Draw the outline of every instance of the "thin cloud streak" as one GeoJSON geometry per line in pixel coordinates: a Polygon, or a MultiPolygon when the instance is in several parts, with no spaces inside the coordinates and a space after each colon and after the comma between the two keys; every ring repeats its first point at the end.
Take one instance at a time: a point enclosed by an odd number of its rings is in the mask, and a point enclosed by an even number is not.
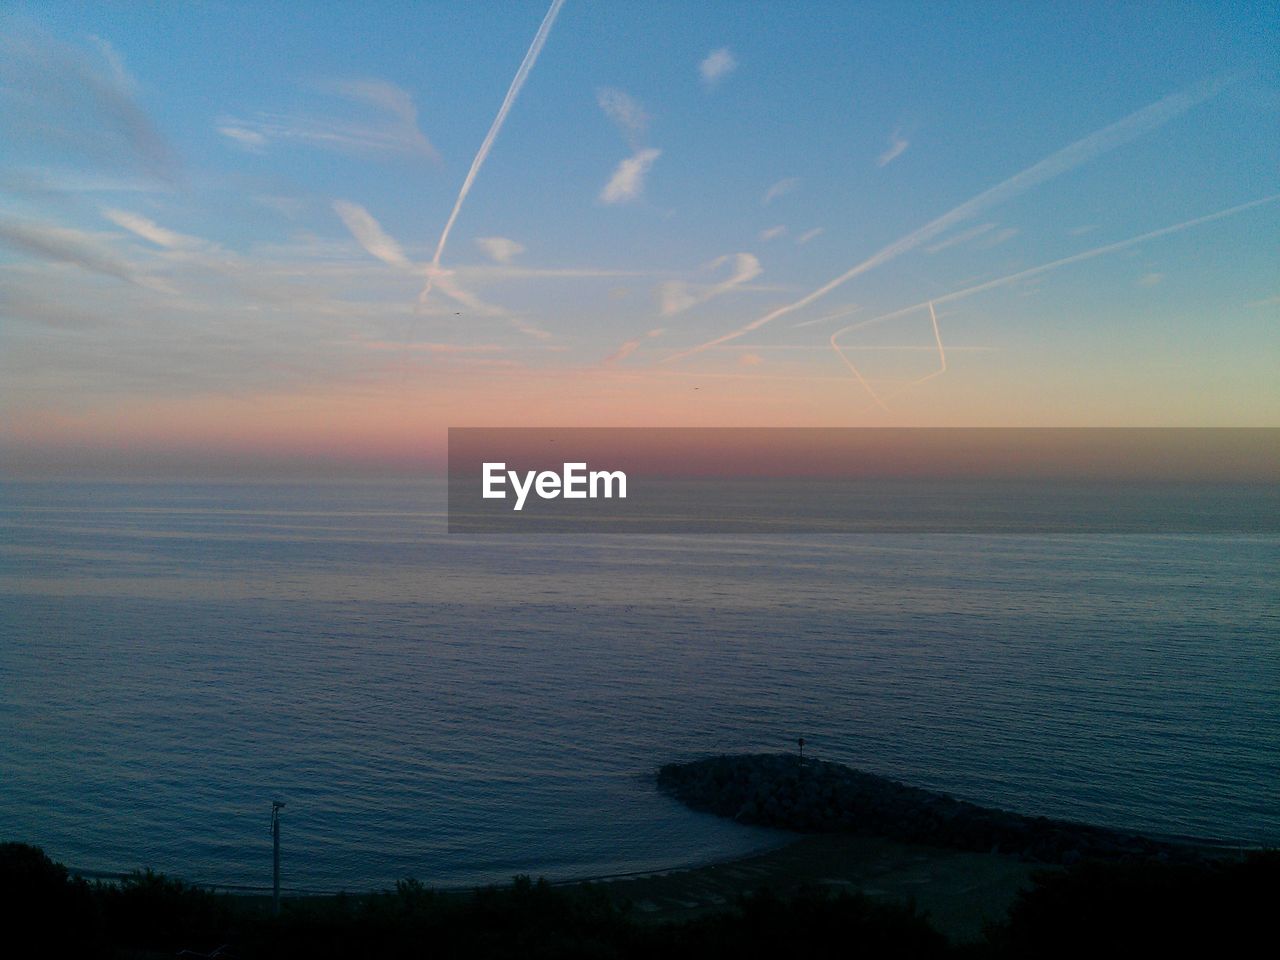
{"type": "Polygon", "coordinates": [[[999,204],[1156,129],[1220,92],[1227,85],[1225,80],[1211,79],[1161,99],[1063,148],[896,241],[800,299],[775,309],[735,331],[664,358],[663,363],[678,360],[758,329],[817,300],[851,280],[920,246],[984,210],[999,204]]]}
{"type": "Polygon", "coordinates": [[[987,234],[976,242],[976,246],[983,250],[992,249],[1010,240],[1020,232],[1018,228],[1014,227],[1007,227],[996,232],[987,234]]]}
{"type": "Polygon", "coordinates": [[[314,83],[313,88],[367,108],[368,116],[350,118],[316,115],[298,115],[261,113],[252,121],[223,116],[215,127],[219,133],[250,152],[261,152],[274,141],[296,141],[310,146],[353,153],[384,153],[416,155],[439,161],[439,154],[419,128],[417,109],[409,92],[385,80],[368,78],[314,83]]]}
{"type": "Polygon", "coordinates": [[[769,187],[764,194],[761,201],[761,205],[768,205],[774,200],[794,191],[798,188],[801,182],[800,178],[794,177],[782,179],[776,182],[769,187]]]}
{"type": "Polygon", "coordinates": [[[269,142],[266,135],[258,131],[235,125],[228,122],[217,127],[217,131],[225,137],[232,140],[247,150],[259,153],[269,142]]]}
{"type": "Polygon", "coordinates": [[[384,231],[376,219],[362,206],[352,203],[340,200],[333,203],[333,208],[348,230],[364,250],[371,255],[389,265],[407,271],[416,271],[415,267],[408,259],[397,242],[384,231]]]}
{"type": "Polygon", "coordinates": [[[102,215],[109,221],[154,244],[163,248],[173,250],[191,250],[203,247],[205,243],[200,239],[175,232],[161,226],[143,216],[116,209],[107,208],[102,211],[102,215]]]}
{"type": "Polygon", "coordinates": [[[460,266],[451,272],[469,279],[501,281],[516,280],[592,279],[642,277],[652,277],[662,275],[658,271],[581,267],[525,267],[507,264],[460,266]]]}
{"type": "MultiPolygon", "coordinates": [[[[763,269],[757,258],[749,253],[738,253],[732,256],[733,272],[726,280],[716,284],[694,285],[679,281],[673,281],[663,284],[660,288],[661,313],[665,316],[677,314],[722,295],[750,281],[762,273],[763,269]]],[[[718,270],[730,261],[730,256],[726,255],[717,258],[703,268],[708,272],[718,270]]]]}
{"type": "Polygon", "coordinates": [[[995,228],[996,222],[987,222],[953,235],[925,248],[926,252],[932,254],[966,243],[979,237],[995,228]]]}
{"type": "Polygon", "coordinates": [[[419,297],[419,303],[426,301],[436,277],[449,235],[475,179],[530,72],[537,60],[565,0],[553,0],[527,52],[510,85],[498,112],[473,160],[450,215],[444,227],[431,262],[427,280],[419,297]]]}
{"type": "Polygon", "coordinates": [[[877,166],[883,168],[896,159],[909,147],[909,142],[900,136],[900,132],[895,130],[891,136],[890,141],[890,145],[877,159],[877,166]]]}
{"type": "MultiPolygon", "coordinates": [[[[377,220],[362,206],[344,201],[334,201],[333,208],[353,237],[367,253],[394,268],[416,274],[428,268],[419,267],[409,260],[396,240],[386,233],[377,220]]],[[[477,314],[484,316],[509,316],[509,311],[502,307],[488,303],[459,285],[452,270],[435,270],[434,277],[436,284],[445,295],[477,314]]]]}
{"type": "Polygon", "coordinates": [[[168,292],[164,285],[136,270],[133,265],[118,256],[89,233],[41,222],[0,218],[0,243],[40,259],[77,266],[84,270],[117,279],[140,287],[168,292]]]}
{"type": "Polygon", "coordinates": [[[665,333],[665,328],[655,328],[641,336],[633,338],[624,342],[611,354],[601,362],[606,366],[613,366],[624,360],[639,348],[645,340],[658,337],[665,333]]]}
{"type": "MultiPolygon", "coordinates": [[[[718,351],[735,352],[749,351],[762,352],[778,351],[797,352],[828,352],[831,345],[823,343],[811,343],[809,344],[774,344],[726,345],[713,349],[718,351]]],[[[860,344],[855,346],[846,345],[843,349],[859,352],[939,352],[935,344],[860,344]]],[[[995,352],[996,348],[983,345],[972,345],[958,346],[952,345],[945,349],[950,352],[995,352]]]]}

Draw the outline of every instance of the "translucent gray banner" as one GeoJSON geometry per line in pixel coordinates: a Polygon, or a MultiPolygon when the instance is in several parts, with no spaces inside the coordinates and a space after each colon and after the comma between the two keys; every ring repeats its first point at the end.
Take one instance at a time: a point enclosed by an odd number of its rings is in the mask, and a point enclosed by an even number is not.
{"type": "Polygon", "coordinates": [[[1280,534],[1280,429],[1052,429],[454,428],[449,431],[449,529],[451,533],[835,533],[1280,534]]]}

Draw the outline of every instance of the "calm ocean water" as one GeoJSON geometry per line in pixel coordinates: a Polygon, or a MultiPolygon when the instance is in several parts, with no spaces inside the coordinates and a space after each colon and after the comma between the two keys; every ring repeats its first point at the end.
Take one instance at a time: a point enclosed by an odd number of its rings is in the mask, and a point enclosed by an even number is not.
{"type": "Polygon", "coordinates": [[[282,798],[285,886],[321,890],[383,886],[407,874],[441,886],[505,879],[518,871],[565,878],[657,868],[743,853],[778,841],[776,835],[691,813],[654,792],[649,775],[660,762],[722,751],[790,749],[801,734],[816,755],[1023,812],[1238,843],[1280,843],[1280,538],[1273,536],[761,536],[463,537],[444,533],[444,484],[0,486],[0,838],[33,841],[70,866],[110,872],[148,865],[206,883],[269,884],[269,800],[282,798]]]}

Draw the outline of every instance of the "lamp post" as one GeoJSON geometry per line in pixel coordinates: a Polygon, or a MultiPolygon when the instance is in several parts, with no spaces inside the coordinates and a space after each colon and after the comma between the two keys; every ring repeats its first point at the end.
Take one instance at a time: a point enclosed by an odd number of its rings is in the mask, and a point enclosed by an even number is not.
{"type": "Polygon", "coordinates": [[[285,805],[284,801],[272,800],[272,808],[271,823],[273,846],[273,899],[272,904],[273,914],[278,916],[280,908],[280,835],[279,812],[285,805]]]}

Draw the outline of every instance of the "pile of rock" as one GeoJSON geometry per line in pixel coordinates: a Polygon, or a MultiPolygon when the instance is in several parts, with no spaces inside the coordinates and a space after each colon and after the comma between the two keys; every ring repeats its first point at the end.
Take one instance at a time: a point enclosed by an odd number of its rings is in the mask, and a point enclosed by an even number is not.
{"type": "Polygon", "coordinates": [[[781,754],[722,756],[662,767],[658,773],[658,787],[690,807],[747,823],[808,833],[840,832],[889,838],[897,841],[966,850],[1002,852],[1033,861],[1068,864],[1081,859],[1180,859],[1192,855],[1190,849],[1144,837],[1071,822],[1023,815],[981,806],[834,763],[781,754]]]}

